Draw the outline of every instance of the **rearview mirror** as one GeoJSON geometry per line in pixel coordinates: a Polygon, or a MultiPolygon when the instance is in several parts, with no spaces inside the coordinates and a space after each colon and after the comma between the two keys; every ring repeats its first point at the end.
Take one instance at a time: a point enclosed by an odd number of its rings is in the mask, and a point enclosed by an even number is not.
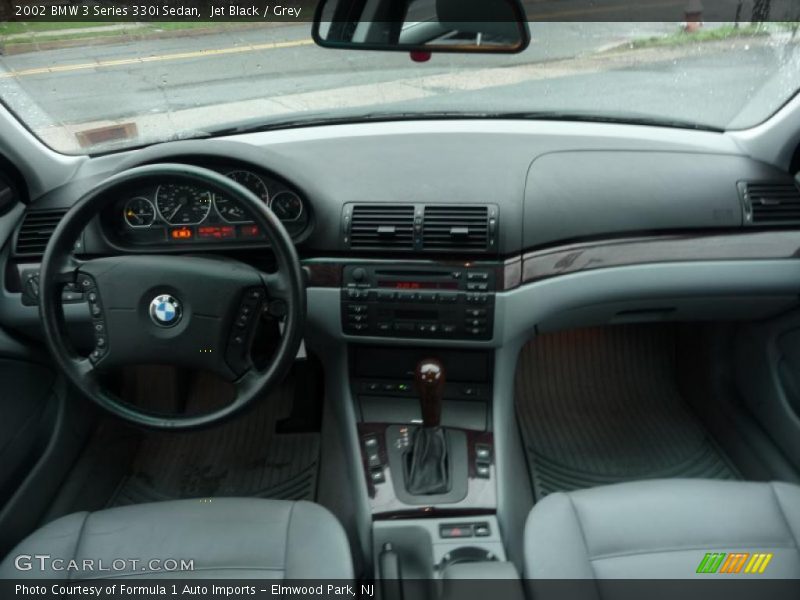
{"type": "Polygon", "coordinates": [[[329,48],[418,52],[519,53],[527,47],[531,37],[520,0],[319,0],[312,31],[313,39],[318,45],[329,48]]]}

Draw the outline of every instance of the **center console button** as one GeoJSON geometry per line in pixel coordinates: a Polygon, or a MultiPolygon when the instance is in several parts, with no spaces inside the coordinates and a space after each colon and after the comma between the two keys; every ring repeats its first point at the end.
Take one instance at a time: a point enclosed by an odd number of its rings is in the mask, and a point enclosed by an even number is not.
{"type": "Polygon", "coordinates": [[[486,324],[486,319],[484,318],[474,318],[472,319],[467,319],[466,318],[465,323],[467,326],[478,327],[486,324]]]}
{"type": "Polygon", "coordinates": [[[477,462],[486,462],[490,461],[491,457],[491,447],[487,444],[476,444],[475,449],[475,454],[477,462]]]}
{"type": "Polygon", "coordinates": [[[468,272],[467,277],[468,281],[488,281],[489,276],[488,272],[477,271],[471,271],[473,272],[468,272]]]}
{"type": "Polygon", "coordinates": [[[456,524],[440,525],[440,537],[444,539],[461,538],[473,537],[473,530],[472,525],[468,523],[463,524],[456,524]]]}

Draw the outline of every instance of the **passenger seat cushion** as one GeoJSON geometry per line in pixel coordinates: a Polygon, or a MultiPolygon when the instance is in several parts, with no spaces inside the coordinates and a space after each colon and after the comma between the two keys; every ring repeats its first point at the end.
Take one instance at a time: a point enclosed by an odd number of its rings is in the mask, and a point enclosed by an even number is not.
{"type": "Polygon", "coordinates": [[[774,556],[764,577],[800,577],[800,487],[791,484],[677,479],[641,481],[549,495],[535,506],[528,518],[525,533],[525,576],[532,579],[613,578],[692,578],[706,552],[773,552],[774,556]]]}
{"type": "Polygon", "coordinates": [[[172,576],[209,578],[230,576],[233,570],[237,578],[340,578],[349,579],[353,576],[349,545],[341,525],[327,510],[313,503],[244,498],[216,498],[172,501],[126,506],[93,513],[76,513],[49,523],[21,543],[0,566],[0,578],[52,577],[91,578],[101,576],[105,573],[66,573],[62,571],[16,571],[12,559],[20,554],[47,554],[54,558],[103,560],[106,565],[116,558],[139,561],[139,569],[107,573],[114,576],[137,577],[169,576],[170,573],[147,571],[147,563],[153,559],[194,560],[194,570],[172,576]]]}

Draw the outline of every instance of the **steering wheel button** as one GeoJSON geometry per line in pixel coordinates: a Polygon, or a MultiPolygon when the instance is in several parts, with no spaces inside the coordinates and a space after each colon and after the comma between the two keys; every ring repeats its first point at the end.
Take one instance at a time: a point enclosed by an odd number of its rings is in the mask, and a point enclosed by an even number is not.
{"type": "Polygon", "coordinates": [[[104,337],[101,336],[96,338],[96,345],[101,348],[106,346],[106,341],[104,337]]]}
{"type": "Polygon", "coordinates": [[[104,323],[100,321],[94,323],[94,328],[95,332],[100,333],[104,332],[104,323]]]}

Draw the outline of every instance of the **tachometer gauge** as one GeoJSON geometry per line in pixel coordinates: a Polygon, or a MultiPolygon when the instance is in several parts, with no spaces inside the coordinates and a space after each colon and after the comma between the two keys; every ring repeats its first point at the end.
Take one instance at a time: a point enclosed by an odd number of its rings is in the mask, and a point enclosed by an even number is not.
{"type": "Polygon", "coordinates": [[[201,223],[208,216],[212,201],[210,192],[188,184],[168,184],[157,187],[156,196],[156,207],[162,219],[172,225],[193,225],[201,223]]]}
{"type": "Polygon", "coordinates": [[[282,221],[287,222],[299,219],[303,211],[303,205],[301,200],[294,192],[288,191],[283,191],[273,196],[269,206],[274,214],[282,221]]]}
{"type": "Polygon", "coordinates": [[[235,170],[226,174],[227,177],[235,181],[249,190],[258,197],[267,205],[269,202],[269,192],[267,187],[263,180],[257,175],[251,172],[244,170],[235,170]]]}
{"type": "Polygon", "coordinates": [[[155,220],[156,214],[155,206],[145,197],[135,197],[128,200],[125,205],[123,212],[125,221],[127,225],[133,228],[143,228],[150,227],[155,220]]]}

